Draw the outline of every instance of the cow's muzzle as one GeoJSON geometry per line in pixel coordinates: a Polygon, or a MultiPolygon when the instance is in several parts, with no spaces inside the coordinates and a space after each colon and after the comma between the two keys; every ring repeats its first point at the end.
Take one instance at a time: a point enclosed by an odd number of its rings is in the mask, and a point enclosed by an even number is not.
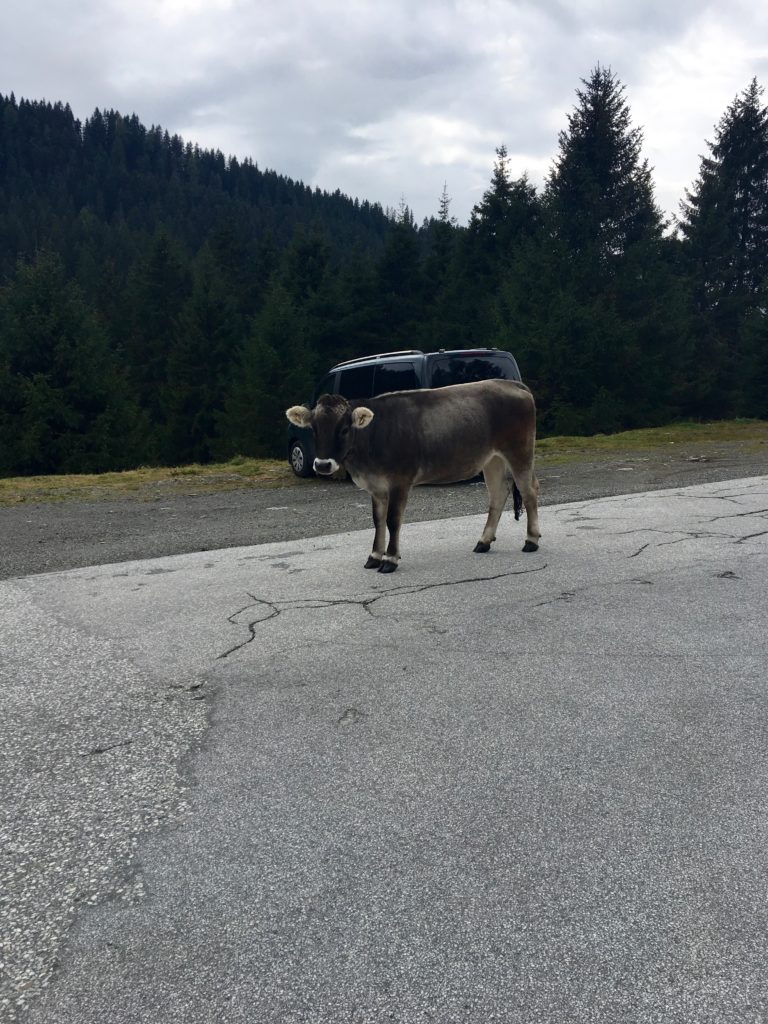
{"type": "Polygon", "coordinates": [[[339,464],[333,459],[319,459],[315,458],[313,466],[314,470],[318,475],[331,475],[339,469],[339,464]]]}

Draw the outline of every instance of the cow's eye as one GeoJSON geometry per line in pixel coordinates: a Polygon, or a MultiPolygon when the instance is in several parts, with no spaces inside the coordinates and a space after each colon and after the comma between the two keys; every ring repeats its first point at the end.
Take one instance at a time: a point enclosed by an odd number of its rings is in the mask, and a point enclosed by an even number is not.
{"type": "Polygon", "coordinates": [[[350,431],[348,426],[346,424],[340,428],[340,437],[345,438],[348,436],[350,431]]]}

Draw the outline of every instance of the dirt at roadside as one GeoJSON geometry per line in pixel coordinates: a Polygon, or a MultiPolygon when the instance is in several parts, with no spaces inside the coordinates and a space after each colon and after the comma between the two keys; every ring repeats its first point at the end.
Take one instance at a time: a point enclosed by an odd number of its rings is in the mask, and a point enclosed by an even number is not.
{"type": "MultiPolygon", "coordinates": [[[[0,579],[150,557],[280,541],[370,528],[369,497],[349,483],[313,479],[282,486],[256,487],[203,494],[175,493],[167,483],[150,496],[50,503],[25,503],[0,510],[0,579]]],[[[656,448],[606,452],[599,457],[575,454],[542,456],[537,463],[542,505],[768,474],[768,441],[747,439],[723,442],[679,442],[656,448]]],[[[481,482],[440,487],[424,487],[413,490],[406,515],[407,522],[486,512],[485,489],[481,482]]]]}
{"type": "Polygon", "coordinates": [[[557,503],[616,494],[694,485],[699,483],[768,474],[768,440],[750,440],[711,442],[672,443],[663,447],[609,452],[599,458],[588,457],[562,462],[556,457],[538,459],[537,471],[542,487],[542,503],[557,503]]]}

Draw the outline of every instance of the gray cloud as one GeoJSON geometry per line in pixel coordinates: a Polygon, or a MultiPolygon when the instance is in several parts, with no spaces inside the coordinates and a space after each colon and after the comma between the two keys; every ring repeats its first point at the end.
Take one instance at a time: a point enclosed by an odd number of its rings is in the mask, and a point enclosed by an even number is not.
{"type": "Polygon", "coordinates": [[[463,221],[488,184],[497,144],[506,143],[515,175],[526,171],[540,184],[557,150],[557,137],[575,100],[575,90],[597,62],[611,66],[625,84],[635,123],[642,125],[662,204],[671,211],[695,176],[705,137],[735,94],[766,67],[768,52],[754,41],[768,37],[768,14],[744,0],[615,2],[600,0],[422,0],[417,6],[405,0],[290,0],[257,4],[235,0],[82,0],[76,7],[63,0],[7,1],[0,9],[0,90],[30,97],[65,100],[83,118],[97,105],[137,113],[145,123],[159,123],[195,142],[241,156],[313,184],[396,206],[403,194],[419,218],[435,212],[444,181],[453,199],[453,212],[463,221]]]}

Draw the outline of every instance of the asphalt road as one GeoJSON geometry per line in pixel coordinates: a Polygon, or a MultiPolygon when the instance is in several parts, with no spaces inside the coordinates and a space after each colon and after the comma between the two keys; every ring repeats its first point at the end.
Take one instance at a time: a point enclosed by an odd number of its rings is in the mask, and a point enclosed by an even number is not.
{"type": "Polygon", "coordinates": [[[490,555],[472,555],[483,515],[408,524],[400,570],[388,578],[360,569],[371,541],[366,531],[30,576],[0,583],[3,635],[0,788],[13,795],[0,824],[1,1012],[37,1024],[272,1022],[633,1022],[760,1023],[768,1019],[768,586],[768,476],[545,508],[540,552],[522,555],[523,525],[507,520],[490,555]]]}
{"type": "MultiPolygon", "coordinates": [[[[107,563],[313,537],[368,527],[371,521],[370,498],[350,483],[314,479],[279,488],[260,487],[210,494],[176,494],[175,489],[187,483],[179,477],[139,500],[127,498],[86,502],[28,503],[0,509],[0,579],[107,563]]],[[[581,459],[555,466],[538,466],[542,505],[760,475],[768,472],[766,452],[757,445],[727,442],[718,444],[670,445],[667,450],[631,451],[598,460],[581,459]]],[[[474,514],[488,509],[486,491],[483,482],[456,486],[417,488],[411,493],[405,523],[474,514]]]]}

